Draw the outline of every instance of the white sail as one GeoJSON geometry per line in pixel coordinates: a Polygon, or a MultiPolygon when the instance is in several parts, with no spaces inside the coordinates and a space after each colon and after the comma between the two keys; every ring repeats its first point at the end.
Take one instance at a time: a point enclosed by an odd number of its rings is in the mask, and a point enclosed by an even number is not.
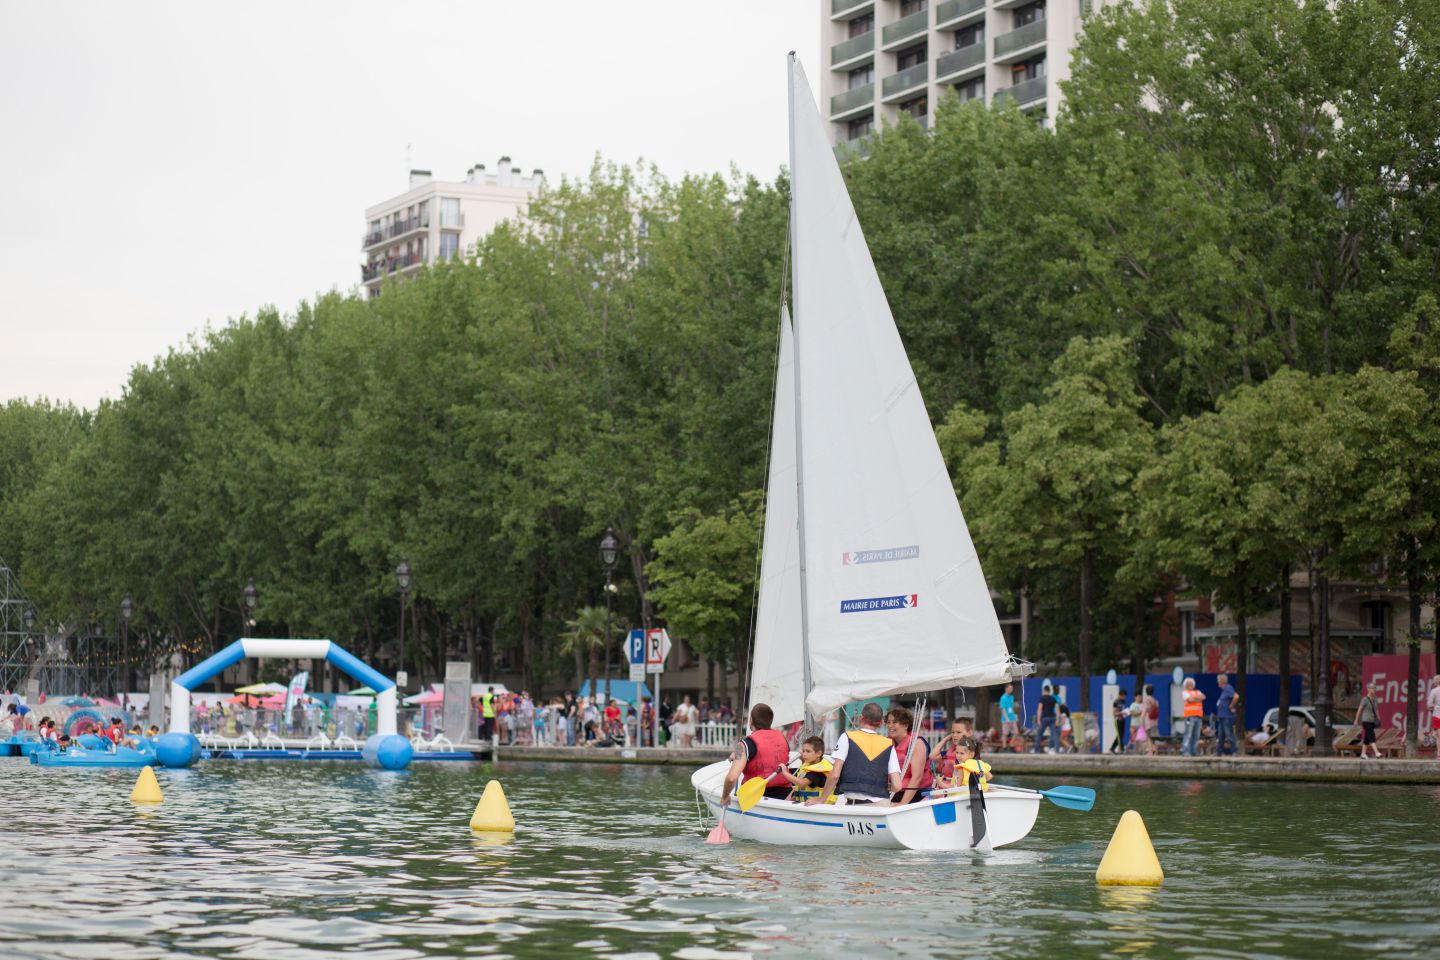
{"type": "Polygon", "coordinates": [[[773,709],[777,726],[804,719],[804,702],[795,457],[795,391],[793,375],[793,336],[788,309],[782,306],[774,403],[758,607],[749,704],[764,703],[773,709]]]}
{"type": "Polygon", "coordinates": [[[1007,651],[990,594],[907,357],[804,73],[792,56],[794,286],[804,560],[811,683],[807,704],[819,716],[852,700],[888,694],[1003,682],[1010,677],[1007,651]]]}

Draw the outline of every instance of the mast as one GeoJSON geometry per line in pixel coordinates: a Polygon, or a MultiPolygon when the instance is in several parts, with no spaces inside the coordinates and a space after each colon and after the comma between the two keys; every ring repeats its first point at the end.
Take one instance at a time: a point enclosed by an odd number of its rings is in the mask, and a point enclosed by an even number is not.
{"type": "Polygon", "coordinates": [[[797,292],[798,236],[796,209],[795,73],[796,57],[792,49],[787,58],[787,80],[789,119],[790,218],[789,226],[791,277],[792,324],[795,344],[793,366],[795,401],[795,447],[797,502],[797,522],[801,616],[801,648],[806,726],[813,730],[819,730],[808,708],[808,698],[813,688],[810,655],[806,560],[802,414],[801,407],[801,372],[799,360],[800,329],[797,292]]]}

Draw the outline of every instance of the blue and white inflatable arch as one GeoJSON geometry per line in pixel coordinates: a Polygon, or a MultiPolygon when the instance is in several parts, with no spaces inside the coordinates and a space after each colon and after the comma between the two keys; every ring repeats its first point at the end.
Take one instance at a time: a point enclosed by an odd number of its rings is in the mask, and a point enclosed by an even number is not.
{"type": "Polygon", "coordinates": [[[170,691],[170,731],[157,741],[157,759],[166,766],[188,766],[199,758],[201,746],[191,731],[191,691],[245,658],[324,659],[376,693],[377,730],[364,744],[362,755],[368,763],[390,769],[400,769],[408,765],[414,754],[409,741],[397,733],[397,689],[395,683],[330,640],[245,638],[238,640],[174,679],[170,691]]]}

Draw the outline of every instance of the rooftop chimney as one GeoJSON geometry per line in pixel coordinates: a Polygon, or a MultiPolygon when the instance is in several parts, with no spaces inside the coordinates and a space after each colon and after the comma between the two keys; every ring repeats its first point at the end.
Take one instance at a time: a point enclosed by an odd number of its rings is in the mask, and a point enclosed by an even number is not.
{"type": "Polygon", "coordinates": [[[511,168],[511,160],[508,155],[500,157],[497,167],[497,185],[502,186],[510,186],[511,168]]]}
{"type": "Polygon", "coordinates": [[[411,169],[409,173],[409,188],[411,189],[431,181],[432,177],[431,171],[427,170],[411,169]]]}

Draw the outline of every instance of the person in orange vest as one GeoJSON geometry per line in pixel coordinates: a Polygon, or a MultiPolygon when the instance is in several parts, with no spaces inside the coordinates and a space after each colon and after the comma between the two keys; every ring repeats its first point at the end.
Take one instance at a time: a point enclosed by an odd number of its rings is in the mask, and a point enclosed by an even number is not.
{"type": "Polygon", "coordinates": [[[730,769],[726,775],[722,789],[721,806],[727,805],[730,795],[739,784],[754,777],[766,777],[765,798],[785,799],[791,791],[792,785],[784,771],[788,764],[790,754],[789,745],[782,734],[772,729],[773,711],[767,704],[757,703],[751,708],[750,719],[751,733],[736,744],[730,769]]]}
{"type": "Polygon", "coordinates": [[[1188,756],[1196,756],[1203,719],[1203,705],[1206,698],[1204,693],[1197,689],[1194,678],[1185,678],[1182,695],[1184,716],[1186,725],[1182,747],[1182,754],[1188,756]]]}

